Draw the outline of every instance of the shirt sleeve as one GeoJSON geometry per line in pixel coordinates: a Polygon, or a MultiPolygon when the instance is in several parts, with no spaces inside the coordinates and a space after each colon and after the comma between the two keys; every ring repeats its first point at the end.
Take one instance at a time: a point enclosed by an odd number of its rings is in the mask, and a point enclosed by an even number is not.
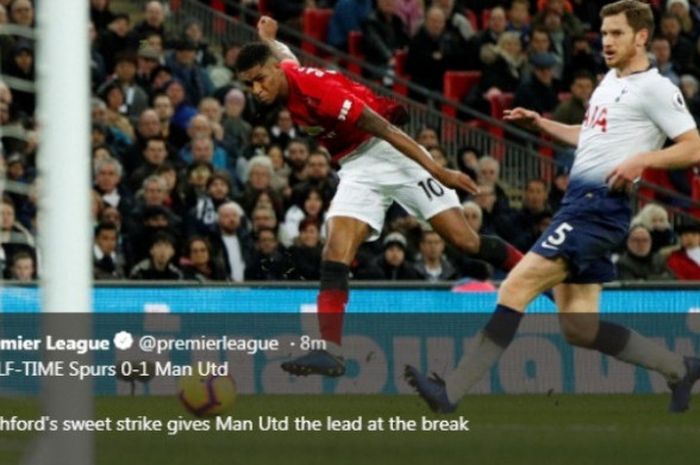
{"type": "Polygon", "coordinates": [[[674,139],[680,135],[696,127],[695,122],[687,107],[683,96],[679,88],[666,79],[655,82],[651,85],[645,88],[645,111],[650,118],[669,138],[674,139]]]}
{"type": "Polygon", "coordinates": [[[320,99],[317,111],[321,117],[337,120],[341,124],[348,124],[354,126],[361,115],[366,103],[339,85],[331,85],[320,99]]]}

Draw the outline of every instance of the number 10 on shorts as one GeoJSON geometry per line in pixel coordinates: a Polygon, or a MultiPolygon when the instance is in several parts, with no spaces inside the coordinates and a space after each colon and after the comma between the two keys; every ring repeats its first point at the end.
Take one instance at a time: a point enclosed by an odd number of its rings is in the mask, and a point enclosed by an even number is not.
{"type": "Polygon", "coordinates": [[[445,193],[443,186],[434,179],[432,178],[426,178],[428,179],[418,182],[418,186],[420,186],[425,194],[427,196],[428,200],[432,200],[434,195],[436,197],[441,197],[445,193]]]}

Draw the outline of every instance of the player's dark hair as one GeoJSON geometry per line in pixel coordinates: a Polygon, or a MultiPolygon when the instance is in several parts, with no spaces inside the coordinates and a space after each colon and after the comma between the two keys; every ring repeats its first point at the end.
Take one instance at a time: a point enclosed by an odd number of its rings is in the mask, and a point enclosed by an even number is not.
{"type": "Polygon", "coordinates": [[[610,16],[614,16],[620,14],[624,14],[629,25],[631,26],[635,33],[643,29],[647,29],[649,38],[653,37],[654,31],[654,18],[652,10],[649,4],[636,0],[621,0],[614,3],[606,5],[601,9],[600,14],[601,19],[610,16]]]}
{"type": "Polygon", "coordinates": [[[272,51],[267,44],[260,42],[252,42],[254,43],[249,43],[243,46],[237,58],[235,67],[240,72],[246,71],[258,65],[264,65],[267,61],[267,60],[273,56],[272,51]]]}

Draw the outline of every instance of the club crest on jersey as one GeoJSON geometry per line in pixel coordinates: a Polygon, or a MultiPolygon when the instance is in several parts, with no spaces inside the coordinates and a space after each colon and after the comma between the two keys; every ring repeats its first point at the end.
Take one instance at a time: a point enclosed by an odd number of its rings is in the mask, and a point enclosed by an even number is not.
{"type": "Polygon", "coordinates": [[[315,126],[303,127],[303,126],[299,128],[305,133],[311,137],[314,137],[320,135],[324,130],[325,129],[321,126],[315,126]]]}

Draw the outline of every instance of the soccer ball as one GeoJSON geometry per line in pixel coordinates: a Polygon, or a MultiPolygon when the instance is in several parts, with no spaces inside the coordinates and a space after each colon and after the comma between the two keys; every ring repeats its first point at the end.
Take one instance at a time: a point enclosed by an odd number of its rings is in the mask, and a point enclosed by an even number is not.
{"type": "Polygon", "coordinates": [[[219,415],[233,406],[236,396],[236,389],[234,380],[229,376],[218,376],[214,375],[204,376],[193,375],[182,377],[178,380],[177,390],[179,399],[185,408],[193,414],[199,417],[219,415]]]}

